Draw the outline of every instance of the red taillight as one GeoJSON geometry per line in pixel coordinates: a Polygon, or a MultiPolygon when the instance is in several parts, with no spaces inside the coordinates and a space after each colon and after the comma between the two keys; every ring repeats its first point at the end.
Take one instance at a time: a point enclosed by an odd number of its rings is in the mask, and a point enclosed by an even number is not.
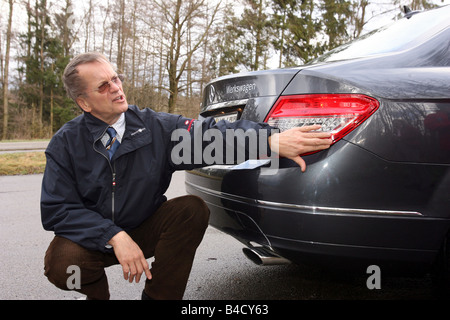
{"type": "Polygon", "coordinates": [[[309,125],[318,124],[322,126],[321,131],[332,133],[333,142],[336,142],[358,126],[377,110],[379,106],[379,102],[375,99],[365,95],[357,94],[312,94],[310,95],[301,95],[281,96],[278,100],[265,120],[270,125],[284,131],[294,127],[299,127],[309,125]]]}

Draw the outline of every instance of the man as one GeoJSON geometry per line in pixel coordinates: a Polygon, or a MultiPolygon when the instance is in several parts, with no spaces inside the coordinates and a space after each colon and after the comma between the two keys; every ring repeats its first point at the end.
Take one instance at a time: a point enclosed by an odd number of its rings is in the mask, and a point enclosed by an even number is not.
{"type": "MultiPolygon", "coordinates": [[[[237,129],[271,130],[268,125],[244,121],[216,124],[212,118],[201,122],[175,115],[160,113],[128,105],[120,77],[103,55],[96,53],[86,53],[77,56],[67,65],[63,78],[67,93],[85,113],[66,123],[53,137],[46,151],[47,163],[42,185],[41,204],[42,223],[45,229],[54,231],[55,236],[46,253],[45,260],[45,274],[52,283],[64,290],[68,290],[69,267],[76,266],[80,271],[80,283],[74,289],[86,295],[88,299],[109,299],[109,290],[104,268],[120,262],[125,280],[140,282],[141,275],[145,275],[145,286],[142,295],[142,299],[182,299],[196,250],[202,239],[208,224],[209,211],[203,200],[193,195],[167,200],[164,194],[169,185],[172,173],[176,170],[190,169],[200,165],[184,164],[175,164],[170,157],[175,143],[171,139],[171,134],[174,130],[183,129],[191,133],[198,129],[204,131],[213,128],[218,130],[237,129]],[[155,257],[151,272],[146,258],[155,257]]],[[[326,133],[308,132],[319,128],[312,126],[307,128],[291,130],[269,137],[270,147],[279,151],[279,155],[293,159],[305,170],[305,164],[298,154],[328,148],[331,143],[330,134],[326,133]]]]}

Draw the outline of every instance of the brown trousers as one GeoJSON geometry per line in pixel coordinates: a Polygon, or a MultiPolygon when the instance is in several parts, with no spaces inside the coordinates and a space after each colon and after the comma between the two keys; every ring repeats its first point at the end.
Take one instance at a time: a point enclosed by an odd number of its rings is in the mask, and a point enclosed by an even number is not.
{"type": "MultiPolygon", "coordinates": [[[[191,269],[195,253],[203,237],[208,224],[209,210],[203,200],[194,196],[184,196],[167,201],[147,220],[129,234],[140,247],[146,258],[155,257],[151,267],[152,279],[146,279],[144,291],[151,299],[160,299],[177,300],[182,299],[191,269]]],[[[71,241],[62,237],[55,236],[48,249],[45,256],[45,274],[51,283],[63,290],[68,290],[67,281],[72,274],[68,271],[68,267],[73,265],[80,267],[81,288],[75,290],[86,295],[88,299],[109,299],[110,295],[107,278],[104,268],[119,263],[114,253],[106,253],[86,249],[71,241]]]]}

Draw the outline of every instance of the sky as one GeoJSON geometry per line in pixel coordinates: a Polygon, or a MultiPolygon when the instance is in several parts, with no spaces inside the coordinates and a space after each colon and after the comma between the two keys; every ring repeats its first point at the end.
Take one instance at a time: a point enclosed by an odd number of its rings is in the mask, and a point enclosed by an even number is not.
{"type": "MultiPolygon", "coordinates": [[[[13,16],[14,29],[19,30],[27,26],[21,26],[22,22],[26,22],[26,15],[22,6],[21,6],[16,3],[14,7],[14,18],[13,16]]],[[[380,13],[386,10],[387,4],[391,6],[392,1],[386,0],[372,0],[369,8],[370,12],[375,14],[380,13]]],[[[8,15],[9,9],[8,0],[0,0],[0,26],[2,29],[6,26],[8,15]]],[[[384,16],[386,17],[375,18],[368,24],[366,28],[366,32],[372,30],[385,24],[389,22],[389,15],[384,16]]],[[[433,2],[439,5],[450,5],[450,0],[433,0],[433,2]]],[[[75,2],[77,7],[82,3],[90,0],[76,0],[75,2]]],[[[62,0],[52,0],[49,2],[56,4],[65,2],[62,0]]],[[[401,5],[406,4],[411,0],[401,0],[400,3],[401,5]]],[[[228,0],[227,3],[233,3],[233,0],[228,0]]],[[[215,0],[207,0],[210,1],[217,1],[215,0]]]]}
{"type": "MultiPolygon", "coordinates": [[[[394,14],[396,13],[380,14],[392,7],[392,0],[372,0],[367,12],[368,16],[372,15],[374,16],[366,25],[362,34],[378,28],[391,22],[394,14]]],[[[23,5],[18,5],[19,1],[17,0],[15,6],[14,4],[13,30],[16,34],[22,33],[26,31],[26,23],[27,19],[25,10],[24,10],[23,5]]],[[[1,45],[0,47],[3,54],[5,40],[3,30],[6,28],[9,10],[8,0],[0,0],[0,27],[2,30],[0,37],[1,45]]],[[[450,5],[450,0],[434,0],[433,2],[440,6],[445,5],[450,5]]],[[[75,8],[82,8],[84,3],[86,3],[90,0],[77,0],[75,3],[75,8]]],[[[55,5],[62,4],[66,1],[60,0],[50,0],[51,3],[55,5]]],[[[411,0],[400,0],[400,5],[407,4],[411,0]]],[[[221,1],[229,3],[238,2],[239,1],[227,0],[223,0],[221,1]]],[[[278,59],[274,56],[273,60],[275,65],[278,59]]],[[[14,67],[15,66],[10,66],[10,72],[14,67]]],[[[97,1],[103,1],[101,0],[94,0],[94,4],[97,1]]],[[[12,46],[12,50],[14,50],[14,43],[12,46]]],[[[206,0],[209,1],[218,1],[216,0],[206,0]]],[[[273,67],[271,62],[271,67],[273,67]]]]}

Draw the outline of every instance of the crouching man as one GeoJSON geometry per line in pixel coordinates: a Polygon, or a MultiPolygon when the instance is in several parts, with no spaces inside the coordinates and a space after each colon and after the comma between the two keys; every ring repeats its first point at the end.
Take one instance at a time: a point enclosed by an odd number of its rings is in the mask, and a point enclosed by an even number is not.
{"type": "MultiPolygon", "coordinates": [[[[72,289],[68,284],[70,266],[78,267],[80,277],[79,286],[73,289],[86,295],[88,299],[109,299],[110,295],[105,268],[115,264],[122,265],[124,279],[137,282],[144,276],[145,284],[142,294],[142,299],[182,299],[197,248],[201,242],[208,224],[209,210],[203,200],[192,195],[168,200],[164,195],[170,183],[172,173],[176,170],[192,169],[203,164],[174,163],[171,155],[176,142],[171,140],[171,133],[178,129],[184,129],[189,132],[204,131],[214,128],[223,132],[228,129],[257,130],[273,130],[268,125],[245,121],[216,124],[214,120],[196,121],[176,115],[155,112],[150,109],[142,109],[128,104],[122,85],[123,79],[104,56],[98,53],[86,53],[77,56],[67,65],[63,78],[66,91],[82,110],[83,114],[65,124],[53,137],[46,151],[47,163],[43,179],[41,197],[41,215],[44,228],[56,234],[45,255],[45,274],[51,283],[64,290],[72,289]],[[151,271],[146,259],[154,256],[151,271]]],[[[299,154],[310,151],[328,148],[331,142],[329,134],[308,132],[317,128],[290,130],[275,136],[265,135],[269,153],[271,148],[276,148],[281,156],[290,158],[304,166],[299,154]]]]}

